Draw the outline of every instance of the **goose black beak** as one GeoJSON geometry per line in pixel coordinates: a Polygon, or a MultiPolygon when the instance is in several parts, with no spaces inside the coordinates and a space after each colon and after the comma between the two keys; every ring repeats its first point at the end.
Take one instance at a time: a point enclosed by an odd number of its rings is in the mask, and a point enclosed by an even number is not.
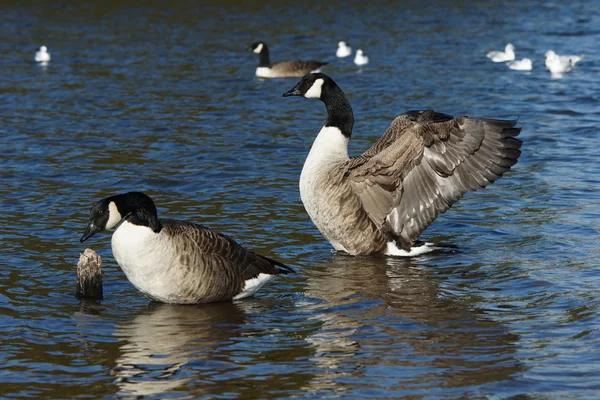
{"type": "Polygon", "coordinates": [[[91,221],[87,226],[84,233],[80,239],[81,244],[82,243],[89,238],[98,232],[102,230],[102,229],[94,225],[91,221]]]}
{"type": "Polygon", "coordinates": [[[298,88],[298,85],[295,86],[295,87],[287,91],[288,92],[283,93],[282,97],[296,96],[300,96],[302,95],[298,88]]]}

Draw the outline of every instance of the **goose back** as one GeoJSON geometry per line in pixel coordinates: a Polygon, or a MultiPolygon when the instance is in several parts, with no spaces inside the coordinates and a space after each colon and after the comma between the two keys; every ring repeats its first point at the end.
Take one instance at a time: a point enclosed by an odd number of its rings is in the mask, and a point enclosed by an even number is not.
{"type": "Polygon", "coordinates": [[[161,218],[162,229],[159,233],[125,222],[115,231],[112,241],[113,253],[117,261],[133,285],[152,299],[169,303],[199,303],[219,301],[231,299],[243,292],[246,281],[256,278],[261,274],[273,276],[283,273],[294,272],[289,267],[245,249],[231,238],[203,226],[188,222],[161,218]]]}

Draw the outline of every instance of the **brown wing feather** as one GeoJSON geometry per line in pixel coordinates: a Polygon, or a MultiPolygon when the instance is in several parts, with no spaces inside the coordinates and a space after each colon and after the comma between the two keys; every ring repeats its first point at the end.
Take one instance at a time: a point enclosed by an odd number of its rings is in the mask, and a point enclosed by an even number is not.
{"type": "Polygon", "coordinates": [[[415,162],[423,153],[423,138],[411,129],[416,123],[405,113],[399,116],[393,121],[384,134],[375,144],[361,155],[350,159],[347,164],[347,174],[354,190],[359,197],[363,207],[373,222],[381,227],[391,210],[398,206],[401,196],[402,181],[405,171],[412,168],[415,162]]]}
{"type": "Polygon", "coordinates": [[[169,235],[178,237],[177,241],[183,248],[177,252],[187,259],[181,261],[191,268],[205,269],[210,268],[209,274],[216,277],[221,276],[237,280],[241,278],[245,280],[256,277],[260,273],[275,275],[295,272],[290,268],[279,262],[247,250],[235,241],[227,236],[200,225],[183,221],[171,220],[162,220],[164,228],[169,235]],[[191,251],[195,247],[198,251],[191,251]]]}
{"type": "Polygon", "coordinates": [[[431,111],[407,113],[396,118],[381,139],[361,156],[349,160],[347,174],[364,208],[375,223],[382,227],[387,224],[396,235],[403,247],[409,248],[439,214],[444,212],[466,193],[483,188],[498,179],[516,163],[520,153],[521,141],[515,138],[520,133],[520,128],[515,128],[516,121],[506,121],[460,117],[453,119],[449,116],[431,111]]]}
{"type": "Polygon", "coordinates": [[[292,61],[283,61],[275,63],[271,66],[271,71],[278,73],[282,73],[289,74],[289,76],[294,76],[301,77],[329,63],[323,62],[313,60],[305,61],[297,60],[292,61]]]}

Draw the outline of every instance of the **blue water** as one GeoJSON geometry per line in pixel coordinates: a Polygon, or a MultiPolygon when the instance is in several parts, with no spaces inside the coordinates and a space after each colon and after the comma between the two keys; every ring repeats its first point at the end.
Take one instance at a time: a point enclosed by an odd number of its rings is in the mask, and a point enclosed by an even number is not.
{"type": "Polygon", "coordinates": [[[599,130],[600,15],[594,2],[439,2],[427,4],[408,2],[329,2],[308,6],[298,2],[152,3],[124,2],[96,5],[28,3],[2,5],[0,15],[0,283],[0,396],[6,398],[134,397],[165,398],[277,398],[281,397],[414,398],[600,398],[600,253],[599,130]],[[440,251],[409,259],[337,256],[311,223],[300,201],[297,184],[303,161],[326,115],[319,101],[280,97],[297,79],[261,81],[254,76],[257,58],[246,46],[259,39],[269,43],[272,59],[313,58],[331,62],[323,71],[335,79],[349,97],[357,116],[350,154],[360,154],[381,135],[395,116],[409,109],[430,108],[449,114],[496,118],[519,118],[523,154],[515,168],[488,189],[468,195],[427,229],[422,239],[439,245],[440,251]],[[132,287],[111,256],[109,234],[96,235],[88,244],[104,257],[104,299],[98,303],[75,299],[75,265],[85,246],[79,243],[92,203],[103,197],[129,190],[143,190],[155,199],[161,216],[197,221],[230,235],[248,247],[286,262],[300,274],[273,280],[254,297],[241,302],[182,307],[151,303],[132,287]],[[485,51],[502,49],[508,41],[516,46],[517,57],[533,58],[533,72],[517,72],[485,59],[485,51]],[[552,49],[561,54],[586,54],[577,68],[556,80],[544,68],[543,52],[552,49]],[[360,69],[334,56],[339,39],[364,50],[372,62],[360,69]],[[44,43],[53,57],[47,67],[33,64],[33,54],[44,43]]]}

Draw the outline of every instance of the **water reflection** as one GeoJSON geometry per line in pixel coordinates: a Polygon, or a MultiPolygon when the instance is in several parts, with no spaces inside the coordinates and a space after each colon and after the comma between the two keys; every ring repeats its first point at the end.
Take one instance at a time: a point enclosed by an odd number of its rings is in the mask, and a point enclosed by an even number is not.
{"type": "Polygon", "coordinates": [[[147,393],[154,398],[178,395],[251,398],[306,397],[309,391],[327,391],[356,397],[478,398],[472,386],[452,390],[445,386],[485,383],[480,390],[506,398],[520,393],[560,391],[585,398],[597,365],[598,304],[599,163],[598,132],[598,67],[594,57],[560,79],[552,79],[539,52],[563,40],[592,57],[597,51],[598,15],[594,1],[551,2],[536,8],[525,2],[444,2],[433,8],[414,2],[386,2],[384,7],[315,5],[308,24],[288,24],[307,7],[299,2],[224,6],[200,4],[177,9],[164,2],[129,8],[115,4],[55,6],[42,2],[4,6],[0,14],[1,44],[0,208],[4,219],[0,228],[1,372],[0,398],[26,397],[71,398],[80,396],[111,397],[147,393]],[[360,154],[384,132],[393,116],[410,109],[431,108],[458,115],[516,118],[523,124],[524,153],[514,171],[489,189],[465,198],[428,228],[427,241],[458,243],[461,253],[410,261],[334,258],[319,265],[329,248],[307,217],[299,199],[297,180],[314,136],[325,118],[320,104],[282,101],[288,82],[260,82],[253,74],[255,65],[241,45],[262,36],[273,37],[292,57],[302,51],[326,58],[349,24],[357,27],[350,41],[364,43],[378,60],[360,73],[351,61],[331,60],[326,71],[346,90],[358,115],[351,153],[360,154]],[[289,264],[308,265],[297,279],[282,280],[242,304],[179,309],[150,304],[133,289],[111,258],[109,237],[96,249],[107,257],[104,301],[72,310],[75,266],[81,247],[77,239],[91,200],[104,194],[140,189],[161,198],[161,212],[213,226],[257,249],[284,255],[289,264]],[[515,74],[486,60],[482,49],[497,44],[499,30],[520,31],[523,52],[541,62],[530,74],[515,74]],[[32,64],[30,43],[43,41],[57,49],[48,67],[32,64]],[[524,374],[516,353],[529,369],[524,374]]]}
{"type": "Polygon", "coordinates": [[[185,365],[191,361],[207,359],[213,350],[230,337],[230,329],[243,323],[245,319],[245,312],[234,303],[219,303],[195,306],[176,306],[152,302],[132,320],[124,322],[117,327],[114,335],[124,341],[120,348],[121,354],[112,373],[116,376],[116,382],[122,395],[148,396],[163,393],[170,393],[186,389],[186,385],[195,377],[185,365]]]}
{"type": "Polygon", "coordinates": [[[314,311],[308,319],[319,322],[321,327],[305,339],[314,347],[313,361],[322,371],[307,385],[306,390],[343,392],[352,388],[339,382],[359,377],[376,377],[389,380],[377,384],[402,389],[413,387],[457,387],[504,380],[523,369],[521,363],[514,358],[515,344],[520,338],[500,323],[492,320],[474,306],[474,301],[443,292],[440,288],[444,276],[436,276],[436,269],[423,266],[423,259],[359,258],[337,255],[328,262],[316,265],[308,272],[307,296],[326,301],[303,305],[314,311]],[[439,370],[436,383],[431,380],[431,370],[439,370]]]}

